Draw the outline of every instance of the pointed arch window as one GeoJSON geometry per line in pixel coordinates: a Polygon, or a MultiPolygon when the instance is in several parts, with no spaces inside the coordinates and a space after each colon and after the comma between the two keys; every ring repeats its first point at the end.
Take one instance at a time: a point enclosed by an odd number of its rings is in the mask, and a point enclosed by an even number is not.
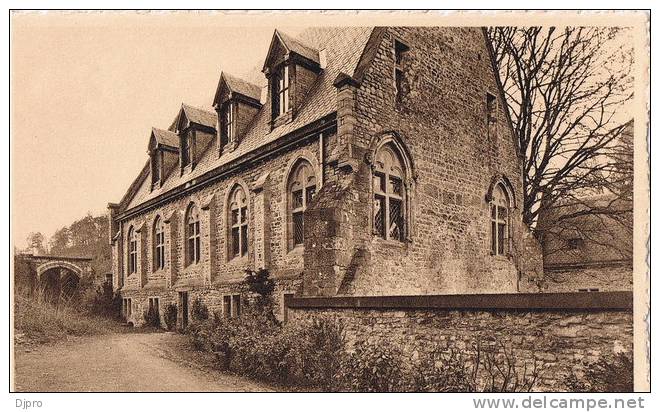
{"type": "Polygon", "coordinates": [[[384,239],[402,241],[406,239],[406,182],[405,170],[399,152],[391,143],[387,143],[377,151],[374,164],[373,177],[373,222],[374,234],[384,239]]]}
{"type": "Polygon", "coordinates": [[[186,234],[187,242],[186,264],[189,265],[199,263],[201,259],[201,241],[200,220],[198,208],[193,203],[188,209],[186,221],[186,234]]]}
{"type": "Polygon", "coordinates": [[[491,236],[491,255],[505,255],[509,253],[509,221],[510,197],[504,186],[498,182],[493,191],[490,206],[491,236]]]}
{"type": "Polygon", "coordinates": [[[229,206],[228,211],[229,213],[228,220],[230,227],[228,243],[229,245],[229,256],[233,258],[237,257],[246,256],[248,252],[248,215],[247,198],[245,192],[242,187],[237,185],[232,191],[229,198],[229,206]]]}
{"type": "Polygon", "coordinates": [[[153,238],[154,250],[154,259],[153,266],[155,271],[164,269],[165,265],[165,229],[163,221],[160,217],[157,217],[154,226],[153,238]]]}
{"type": "Polygon", "coordinates": [[[289,220],[288,224],[289,242],[289,248],[291,249],[304,243],[304,212],[315,194],[317,189],[317,182],[313,167],[307,160],[300,160],[292,170],[289,180],[287,193],[288,199],[288,214],[289,220]]]}
{"type": "Polygon", "coordinates": [[[129,243],[128,258],[128,270],[129,274],[133,274],[137,272],[137,234],[134,228],[130,227],[128,234],[129,243]]]}

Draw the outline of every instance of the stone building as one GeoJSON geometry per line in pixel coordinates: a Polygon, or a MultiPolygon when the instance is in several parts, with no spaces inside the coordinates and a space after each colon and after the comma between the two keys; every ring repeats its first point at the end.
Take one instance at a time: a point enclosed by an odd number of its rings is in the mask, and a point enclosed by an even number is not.
{"type": "Polygon", "coordinates": [[[309,28],[296,39],[276,30],[263,64],[264,86],[221,73],[211,110],[183,104],[170,128],[153,128],[147,140],[149,159],[119,203],[108,205],[113,253],[113,283],[124,299],[124,315],[137,324],[147,307],[162,309],[169,303],[177,303],[180,325],[186,325],[193,299],[201,298],[210,310],[236,317],[248,298],[243,281],[246,269],[266,268],[276,281],[275,300],[278,316],[285,317],[284,296],[386,296],[491,293],[512,293],[527,290],[530,278],[542,276],[540,250],[521,220],[522,183],[520,157],[487,39],[483,28],[451,27],[309,28]]]}

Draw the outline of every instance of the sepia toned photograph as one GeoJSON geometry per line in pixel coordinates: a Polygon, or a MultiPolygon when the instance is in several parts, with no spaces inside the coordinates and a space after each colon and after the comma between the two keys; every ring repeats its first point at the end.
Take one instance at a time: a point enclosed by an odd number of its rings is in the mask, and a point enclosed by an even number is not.
{"type": "Polygon", "coordinates": [[[43,11],[13,10],[9,11],[10,61],[10,392],[277,392],[626,393],[650,391],[650,151],[650,11],[383,12],[373,11],[43,11]]]}

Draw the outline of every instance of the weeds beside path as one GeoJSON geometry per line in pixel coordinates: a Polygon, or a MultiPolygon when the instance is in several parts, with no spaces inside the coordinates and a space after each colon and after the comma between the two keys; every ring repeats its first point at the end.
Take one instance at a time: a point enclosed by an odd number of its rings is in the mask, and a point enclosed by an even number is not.
{"type": "Polygon", "coordinates": [[[103,335],[74,338],[68,341],[28,348],[16,347],[14,380],[15,390],[22,392],[42,392],[88,391],[99,392],[119,391],[140,392],[180,392],[184,391],[201,392],[270,391],[272,387],[246,379],[207,368],[202,359],[197,358],[194,352],[190,352],[187,337],[171,333],[114,333],[103,335]]]}

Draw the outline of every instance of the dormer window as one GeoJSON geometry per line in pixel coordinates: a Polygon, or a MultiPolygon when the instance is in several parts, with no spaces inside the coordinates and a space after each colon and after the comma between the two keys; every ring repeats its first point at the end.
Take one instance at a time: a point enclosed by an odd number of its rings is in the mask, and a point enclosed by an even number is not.
{"type": "Polygon", "coordinates": [[[290,108],[289,87],[289,69],[288,65],[284,64],[275,71],[272,76],[272,85],[273,89],[272,94],[272,111],[274,119],[288,112],[290,108]]]}
{"type": "Polygon", "coordinates": [[[192,163],[193,159],[194,134],[191,132],[184,132],[181,138],[181,164],[182,168],[187,166],[192,163]]]}
{"type": "Polygon", "coordinates": [[[160,187],[162,178],[163,170],[163,150],[156,150],[151,157],[151,166],[152,186],[152,190],[160,187]]]}
{"type": "Polygon", "coordinates": [[[223,147],[230,142],[234,141],[235,135],[234,106],[233,103],[229,102],[223,107],[221,115],[221,139],[220,146],[223,147]]]}

